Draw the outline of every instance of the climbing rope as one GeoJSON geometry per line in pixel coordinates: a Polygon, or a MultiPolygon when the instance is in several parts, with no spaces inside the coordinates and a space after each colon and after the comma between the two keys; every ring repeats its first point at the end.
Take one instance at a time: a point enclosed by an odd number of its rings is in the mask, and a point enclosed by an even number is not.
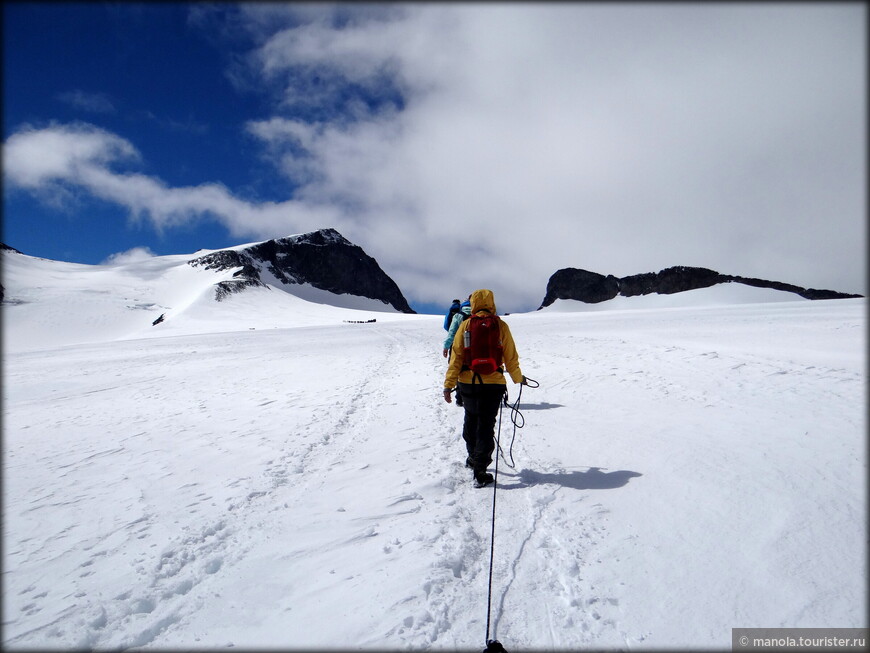
{"type": "Polygon", "coordinates": [[[512,405],[508,401],[507,393],[505,393],[503,400],[503,404],[511,409],[510,414],[510,419],[514,426],[513,432],[509,449],[510,463],[504,458],[504,451],[498,444],[498,451],[509,467],[515,470],[515,463],[512,452],[517,430],[522,429],[525,425],[525,420],[520,410],[520,404],[524,384],[531,388],[537,388],[541,386],[536,380],[525,377],[524,382],[521,384],[516,402],[512,405]]]}
{"type": "MultiPolygon", "coordinates": [[[[493,487],[492,514],[491,525],[491,544],[487,602],[486,638],[487,648],[484,650],[489,652],[494,640],[490,640],[490,626],[492,587],[493,567],[496,506],[498,471],[498,460],[499,456],[495,456],[495,465],[493,487]]],[[[502,406],[500,405],[496,444],[500,451],[500,435],[502,415],[502,406]]],[[[499,648],[502,645],[498,644],[499,648]]]]}
{"type": "Polygon", "coordinates": [[[511,410],[511,420],[514,425],[513,435],[510,447],[511,469],[515,467],[512,452],[513,444],[517,428],[523,428],[525,422],[519,408],[523,384],[533,388],[539,387],[539,382],[524,377],[515,404],[511,405],[507,400],[507,391],[499,408],[498,426],[496,440],[496,448],[501,455],[495,455],[495,463],[493,487],[491,530],[491,543],[488,588],[486,630],[486,647],[483,653],[507,653],[501,644],[496,640],[490,639],[492,584],[493,570],[496,505],[498,474],[498,465],[499,457],[503,457],[503,452],[500,445],[500,437],[503,408],[506,404],[511,410]]]}

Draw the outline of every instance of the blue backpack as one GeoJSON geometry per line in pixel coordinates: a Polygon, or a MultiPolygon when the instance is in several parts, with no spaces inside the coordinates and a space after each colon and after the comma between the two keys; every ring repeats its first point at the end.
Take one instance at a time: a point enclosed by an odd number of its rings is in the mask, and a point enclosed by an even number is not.
{"type": "Polygon", "coordinates": [[[445,317],[444,322],[444,329],[448,332],[454,316],[454,315],[460,311],[461,305],[457,299],[451,306],[448,312],[445,317]]]}

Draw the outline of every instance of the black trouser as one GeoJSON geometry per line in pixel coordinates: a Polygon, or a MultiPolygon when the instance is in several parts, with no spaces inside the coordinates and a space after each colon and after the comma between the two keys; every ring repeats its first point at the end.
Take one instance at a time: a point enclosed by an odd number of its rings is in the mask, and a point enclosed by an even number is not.
{"type": "Polygon", "coordinates": [[[506,388],[505,384],[483,384],[478,382],[473,384],[459,383],[458,390],[461,395],[465,412],[463,434],[468,454],[475,472],[483,472],[492,461],[492,454],[495,447],[494,432],[496,419],[506,388]]]}

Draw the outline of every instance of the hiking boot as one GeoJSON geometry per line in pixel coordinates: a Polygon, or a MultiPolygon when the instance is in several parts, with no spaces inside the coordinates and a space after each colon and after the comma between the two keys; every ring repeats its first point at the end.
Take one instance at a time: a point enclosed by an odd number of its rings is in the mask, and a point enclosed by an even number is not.
{"type": "Polygon", "coordinates": [[[475,486],[479,488],[488,485],[494,481],[493,475],[487,472],[483,471],[475,471],[474,474],[475,486]]]}
{"type": "Polygon", "coordinates": [[[467,457],[465,462],[465,466],[468,468],[473,469],[474,467],[473,461],[472,461],[471,457],[467,457]]]}

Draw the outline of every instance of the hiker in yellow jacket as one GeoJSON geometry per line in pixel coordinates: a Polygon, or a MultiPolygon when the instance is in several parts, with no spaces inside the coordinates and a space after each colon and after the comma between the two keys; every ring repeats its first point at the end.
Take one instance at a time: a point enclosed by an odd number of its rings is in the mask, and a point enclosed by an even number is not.
{"type": "Polygon", "coordinates": [[[467,366],[464,347],[465,335],[474,316],[497,315],[492,290],[480,289],[471,294],[471,317],[461,323],[453,340],[450,362],[445,377],[443,394],[445,402],[452,403],[451,395],[454,389],[461,395],[463,407],[465,411],[463,435],[467,450],[466,466],[473,470],[475,480],[479,486],[493,482],[493,476],[485,471],[492,460],[492,454],[495,447],[494,432],[496,418],[506,390],[505,370],[509,374],[514,383],[525,383],[525,378],[520,369],[518,356],[513,338],[507,323],[498,318],[501,360],[499,368],[489,373],[475,373],[467,366]]]}

